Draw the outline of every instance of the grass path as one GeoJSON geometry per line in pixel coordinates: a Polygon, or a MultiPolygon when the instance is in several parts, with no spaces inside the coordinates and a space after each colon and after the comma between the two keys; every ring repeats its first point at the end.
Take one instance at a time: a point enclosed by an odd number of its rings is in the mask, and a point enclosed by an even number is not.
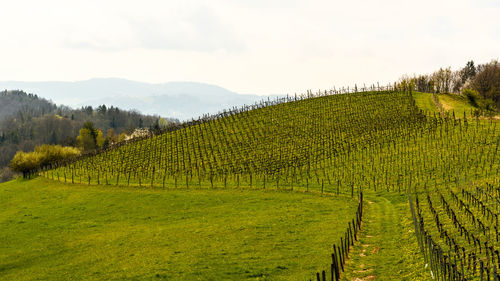
{"type": "Polygon", "coordinates": [[[429,114],[435,113],[439,113],[440,112],[433,98],[431,93],[427,93],[415,92],[414,91],[413,96],[417,106],[421,109],[425,111],[429,114]]]}
{"type": "Polygon", "coordinates": [[[364,225],[360,234],[360,238],[351,254],[347,266],[347,271],[342,280],[428,280],[430,276],[424,270],[424,261],[418,247],[414,233],[411,217],[408,207],[407,197],[403,195],[385,194],[372,195],[366,196],[364,225]]]}

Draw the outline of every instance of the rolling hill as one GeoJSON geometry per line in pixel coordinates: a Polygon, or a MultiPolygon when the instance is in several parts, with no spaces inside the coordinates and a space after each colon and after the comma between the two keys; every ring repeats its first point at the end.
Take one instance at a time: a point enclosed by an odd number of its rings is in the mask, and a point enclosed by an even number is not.
{"type": "MultiPolygon", "coordinates": [[[[134,141],[38,171],[42,178],[12,182],[1,186],[5,206],[12,204],[16,191],[27,197],[40,193],[30,190],[39,185],[47,192],[44,208],[54,211],[56,198],[63,199],[69,212],[89,223],[73,229],[74,218],[66,217],[65,212],[53,213],[47,227],[69,231],[58,238],[65,247],[62,252],[85,248],[94,255],[75,254],[79,268],[90,268],[84,272],[77,272],[54,256],[47,257],[56,276],[92,278],[154,278],[175,279],[320,280],[428,280],[433,277],[474,280],[496,271],[495,250],[499,249],[497,226],[500,172],[500,128],[495,120],[472,118],[468,115],[432,111],[426,95],[402,89],[392,89],[388,91],[366,91],[355,93],[324,92],[284,98],[235,109],[184,123],[157,136],[134,141]],[[266,224],[253,224],[252,217],[273,217],[283,204],[267,198],[269,191],[289,203],[286,214],[275,215],[285,224],[259,237],[259,232],[266,224]],[[203,246],[186,256],[185,250],[176,250],[201,239],[200,243],[234,245],[235,239],[241,242],[234,251],[220,247],[203,246]],[[302,199],[332,200],[334,209],[301,205],[302,199]],[[209,208],[197,196],[222,198],[225,191],[231,204],[220,202],[209,208]],[[93,219],[78,209],[81,203],[70,202],[90,195],[94,197],[79,202],[91,202],[93,219]],[[163,231],[172,221],[194,222],[196,227],[188,229],[180,227],[163,231]],[[136,215],[152,222],[143,222],[144,230],[120,224],[135,220],[136,215]],[[141,252],[148,262],[142,267],[136,257],[136,243],[141,243],[141,252]],[[91,237],[81,236],[74,245],[64,239],[75,235],[75,231],[91,237]],[[320,226],[320,239],[307,230],[314,226],[320,226]],[[154,201],[137,202],[134,198],[153,197],[154,201]],[[320,225],[326,220],[335,227],[320,225]],[[234,227],[231,231],[223,232],[225,226],[234,227]],[[123,192],[133,198],[121,199],[123,192]],[[214,216],[225,223],[214,223],[214,216]],[[298,229],[287,228],[299,223],[298,229]],[[311,225],[299,225],[314,220],[311,225]]],[[[11,263],[7,261],[38,245],[36,241],[26,246],[11,246],[0,260],[5,275],[28,271],[36,278],[47,276],[36,257],[11,263]]],[[[40,216],[39,203],[25,200],[27,205],[19,212],[7,207],[3,217],[9,233],[27,233],[36,222],[24,215],[40,216]],[[7,219],[12,212],[15,220],[7,219]]],[[[51,230],[44,230],[39,236],[50,235],[51,230]]],[[[6,235],[6,241],[15,241],[13,237],[6,235]]]]}

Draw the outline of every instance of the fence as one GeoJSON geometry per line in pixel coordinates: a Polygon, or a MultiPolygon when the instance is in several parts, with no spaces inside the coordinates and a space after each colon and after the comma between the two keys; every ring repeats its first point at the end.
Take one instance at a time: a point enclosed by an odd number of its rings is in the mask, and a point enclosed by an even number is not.
{"type": "Polygon", "coordinates": [[[333,244],[333,252],[331,255],[332,262],[329,269],[320,271],[316,273],[316,277],[317,281],[328,281],[326,280],[336,281],[340,280],[341,273],[345,270],[344,266],[348,258],[350,249],[354,246],[354,242],[358,240],[358,234],[361,227],[362,218],[363,212],[363,194],[361,191],[359,194],[359,201],[356,213],[355,218],[349,223],[344,235],[340,237],[340,245],[333,244]],[[329,277],[327,280],[327,274],[328,273],[329,277]]]}

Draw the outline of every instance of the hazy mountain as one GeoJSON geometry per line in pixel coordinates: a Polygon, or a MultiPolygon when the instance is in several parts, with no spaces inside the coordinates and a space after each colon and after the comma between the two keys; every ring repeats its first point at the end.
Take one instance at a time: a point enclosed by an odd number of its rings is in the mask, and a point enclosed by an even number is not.
{"type": "Polygon", "coordinates": [[[214,85],[190,82],[173,82],[157,84],[145,83],[113,78],[103,78],[72,82],[20,82],[14,81],[0,82],[0,89],[19,89],[51,100],[57,104],[63,104],[73,107],[106,105],[119,107],[125,109],[136,109],[145,114],[157,114],[161,116],[176,118],[182,120],[197,117],[206,113],[215,113],[221,110],[235,106],[240,106],[246,104],[252,104],[265,98],[257,95],[242,95],[214,85]]]}

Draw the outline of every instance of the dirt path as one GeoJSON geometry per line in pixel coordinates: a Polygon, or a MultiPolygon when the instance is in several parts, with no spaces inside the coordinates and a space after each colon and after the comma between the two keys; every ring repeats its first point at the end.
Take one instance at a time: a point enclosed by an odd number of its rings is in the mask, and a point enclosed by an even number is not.
{"type": "Polygon", "coordinates": [[[343,277],[343,280],[427,280],[431,277],[424,270],[424,262],[413,232],[411,217],[409,214],[406,196],[402,195],[378,195],[366,196],[365,215],[364,222],[360,238],[354,249],[351,253],[346,272],[343,277]]]}
{"type": "Polygon", "coordinates": [[[441,115],[443,115],[447,109],[445,109],[443,108],[443,104],[440,102],[438,97],[434,94],[432,94],[431,98],[434,104],[439,111],[441,115]]]}

